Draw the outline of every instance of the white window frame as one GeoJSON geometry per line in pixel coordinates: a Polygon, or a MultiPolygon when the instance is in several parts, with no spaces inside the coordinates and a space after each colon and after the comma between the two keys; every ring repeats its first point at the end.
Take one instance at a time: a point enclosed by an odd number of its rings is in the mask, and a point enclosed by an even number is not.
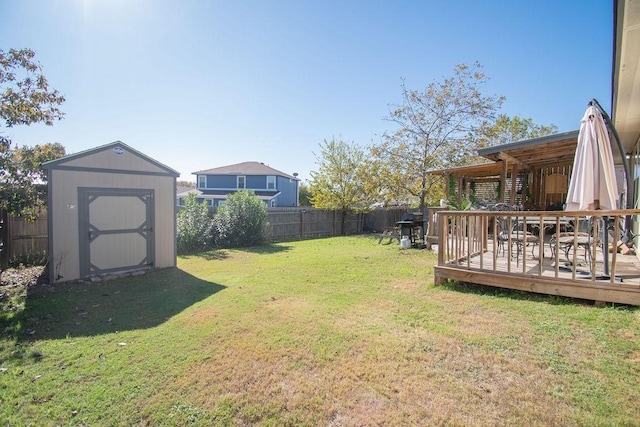
{"type": "Polygon", "coordinates": [[[237,176],[237,189],[246,189],[246,176],[237,176]],[[240,182],[242,181],[242,186],[240,186],[240,182]]]}
{"type": "Polygon", "coordinates": [[[269,190],[276,190],[276,185],[277,179],[276,181],[276,176],[267,176],[266,179],[266,189],[269,190]],[[272,184],[272,186],[269,185],[272,184]]]}
{"type": "Polygon", "coordinates": [[[206,175],[198,175],[198,188],[206,188],[206,175]]]}
{"type": "Polygon", "coordinates": [[[276,207],[276,203],[275,199],[271,199],[270,202],[270,207],[276,207]]]}

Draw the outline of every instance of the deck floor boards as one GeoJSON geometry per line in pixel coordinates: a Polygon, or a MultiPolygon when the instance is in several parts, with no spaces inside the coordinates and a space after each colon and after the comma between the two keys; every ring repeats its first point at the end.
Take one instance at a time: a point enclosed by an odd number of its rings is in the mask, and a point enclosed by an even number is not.
{"type": "MultiPolygon", "coordinates": [[[[463,247],[458,255],[462,259],[458,262],[452,261],[445,263],[446,266],[508,274],[548,278],[552,279],[556,278],[572,280],[578,280],[586,285],[591,281],[595,281],[602,285],[612,281],[603,277],[604,261],[601,250],[597,248],[595,267],[596,273],[594,279],[590,271],[590,263],[585,260],[582,249],[575,257],[575,268],[573,268],[573,249],[570,253],[568,260],[562,251],[557,258],[552,255],[549,245],[545,243],[541,265],[540,261],[538,245],[533,245],[533,256],[531,245],[523,252],[517,253],[516,249],[512,250],[511,256],[500,248],[497,248],[494,254],[494,242],[489,240],[481,255],[479,250],[472,252],[463,247]]],[[[640,287],[640,260],[634,255],[626,255],[616,254],[615,270],[613,264],[613,255],[609,254],[610,275],[615,273],[614,285],[621,283],[640,287]]],[[[451,247],[452,252],[456,253],[456,248],[451,247]]]]}

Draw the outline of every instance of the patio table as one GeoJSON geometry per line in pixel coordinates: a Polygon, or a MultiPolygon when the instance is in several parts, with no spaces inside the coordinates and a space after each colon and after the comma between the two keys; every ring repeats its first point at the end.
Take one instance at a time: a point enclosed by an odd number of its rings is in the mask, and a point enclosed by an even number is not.
{"type": "Polygon", "coordinates": [[[528,225],[539,230],[540,232],[541,224],[542,223],[542,231],[545,232],[557,225],[561,228],[568,230],[573,228],[573,221],[576,219],[572,217],[560,217],[558,221],[556,217],[542,217],[542,221],[541,220],[540,222],[540,217],[534,216],[525,216],[524,219],[528,225]]]}

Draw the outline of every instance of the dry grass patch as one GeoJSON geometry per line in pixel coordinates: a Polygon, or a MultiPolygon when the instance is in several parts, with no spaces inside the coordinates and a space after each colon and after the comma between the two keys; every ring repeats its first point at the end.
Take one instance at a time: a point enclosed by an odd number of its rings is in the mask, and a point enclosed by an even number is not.
{"type": "Polygon", "coordinates": [[[2,318],[2,327],[12,335],[0,341],[0,419],[11,425],[290,425],[362,426],[374,425],[634,425],[640,418],[638,372],[640,348],[640,321],[638,309],[612,306],[596,307],[572,300],[469,286],[432,286],[433,253],[401,249],[396,245],[380,245],[372,237],[348,237],[280,244],[244,250],[229,250],[179,259],[180,269],[153,272],[146,277],[86,286],[64,286],[13,300],[12,307],[23,307],[2,318]]]}

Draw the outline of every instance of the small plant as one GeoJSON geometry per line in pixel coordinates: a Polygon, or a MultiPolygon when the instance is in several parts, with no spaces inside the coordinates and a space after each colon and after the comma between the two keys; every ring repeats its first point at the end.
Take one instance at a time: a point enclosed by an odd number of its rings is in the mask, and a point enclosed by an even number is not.
{"type": "Polygon", "coordinates": [[[447,207],[451,210],[457,210],[461,211],[468,210],[472,207],[472,201],[465,197],[463,197],[459,204],[455,199],[454,201],[450,201],[447,203],[447,207]]]}
{"type": "Polygon", "coordinates": [[[28,252],[9,258],[9,267],[16,268],[20,267],[43,266],[47,264],[48,256],[46,251],[26,251],[28,252]]]}
{"type": "Polygon", "coordinates": [[[229,196],[225,204],[219,207],[214,217],[214,222],[217,235],[217,244],[222,247],[243,247],[259,245],[266,240],[267,222],[268,215],[265,203],[258,198],[252,190],[241,190],[229,196]]]}
{"type": "Polygon", "coordinates": [[[184,200],[184,204],[177,216],[177,234],[178,252],[181,254],[191,253],[204,250],[211,246],[213,239],[213,220],[210,215],[208,205],[204,202],[199,202],[197,198],[194,194],[190,194],[184,200]]]}

